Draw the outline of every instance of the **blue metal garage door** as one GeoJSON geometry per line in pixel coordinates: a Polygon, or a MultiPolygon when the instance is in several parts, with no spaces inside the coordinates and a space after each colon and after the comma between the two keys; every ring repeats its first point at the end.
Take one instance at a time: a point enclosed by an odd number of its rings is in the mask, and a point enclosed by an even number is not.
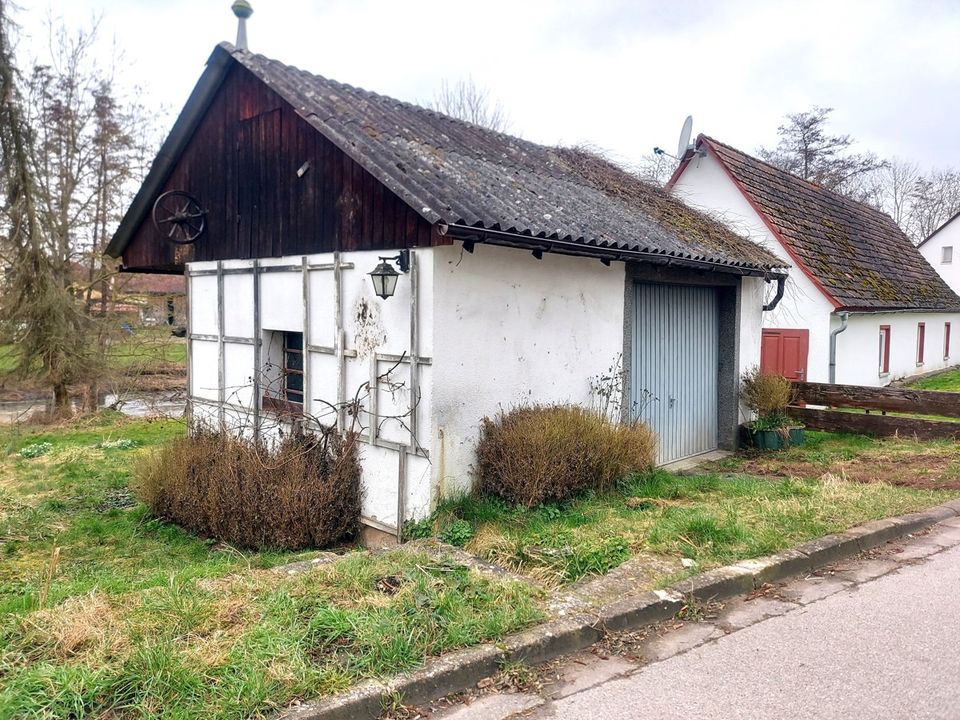
{"type": "Polygon", "coordinates": [[[718,308],[716,290],[708,287],[650,284],[636,284],[634,340],[631,383],[635,415],[652,427],[658,436],[658,463],[663,464],[717,449],[718,431],[718,308]]]}

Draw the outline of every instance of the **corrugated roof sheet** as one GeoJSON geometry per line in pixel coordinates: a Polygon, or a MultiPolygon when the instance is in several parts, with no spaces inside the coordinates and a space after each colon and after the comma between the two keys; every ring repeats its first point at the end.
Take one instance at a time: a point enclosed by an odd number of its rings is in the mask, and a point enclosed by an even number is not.
{"type": "Polygon", "coordinates": [[[430,222],[461,225],[574,242],[581,245],[659,255],[723,267],[764,271],[785,266],[776,256],[602,158],[580,150],[547,147],[493,131],[416,106],[330,80],[225,44],[219,46],[286,100],[304,118],[430,222]]]}
{"type": "Polygon", "coordinates": [[[890,217],[874,208],[823,188],[761,161],[712,138],[702,136],[697,140],[712,149],[756,207],[763,213],[785,243],[807,270],[843,308],[866,310],[960,310],[960,299],[947,285],[890,217]]]}

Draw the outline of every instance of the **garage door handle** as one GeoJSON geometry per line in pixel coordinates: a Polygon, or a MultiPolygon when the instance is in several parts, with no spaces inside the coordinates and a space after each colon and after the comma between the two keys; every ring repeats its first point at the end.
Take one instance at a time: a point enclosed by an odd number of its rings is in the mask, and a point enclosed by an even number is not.
{"type": "Polygon", "coordinates": [[[676,398],[670,395],[668,403],[668,408],[671,409],[675,406],[676,400],[676,398]]]}

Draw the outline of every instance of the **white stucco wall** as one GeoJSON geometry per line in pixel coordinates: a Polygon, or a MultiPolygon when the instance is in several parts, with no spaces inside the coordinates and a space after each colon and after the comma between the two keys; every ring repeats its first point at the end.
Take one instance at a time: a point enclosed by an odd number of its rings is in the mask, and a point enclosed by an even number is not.
{"type": "MultiPolygon", "coordinates": [[[[762,278],[746,277],[741,279],[741,289],[739,313],[738,344],[738,377],[742,377],[745,372],[754,367],[759,367],[763,318],[762,308],[768,285],[762,278]]],[[[746,422],[752,419],[749,410],[741,404],[739,410],[739,422],[746,422]]]]}
{"type": "MultiPolygon", "coordinates": [[[[400,276],[395,295],[386,301],[375,297],[368,274],[376,265],[381,252],[341,253],[342,273],[340,308],[342,313],[345,366],[344,397],[350,399],[375,375],[387,373],[395,362],[377,356],[411,354],[411,275],[400,276]]],[[[253,434],[254,306],[253,260],[223,261],[223,269],[250,271],[223,276],[224,385],[227,407],[224,414],[226,426],[246,435],[253,434]]],[[[338,404],[338,357],[332,352],[337,343],[335,276],[331,269],[309,269],[310,326],[305,341],[318,350],[306,352],[307,379],[305,411],[322,423],[333,423],[335,417],[325,403],[338,404]]],[[[191,350],[190,385],[194,418],[218,424],[219,343],[194,337],[219,335],[217,276],[208,274],[189,277],[191,350]]],[[[268,388],[280,373],[268,366],[271,358],[279,362],[279,331],[304,332],[304,286],[301,256],[261,259],[260,267],[298,266],[296,270],[260,273],[261,383],[268,388]]],[[[379,444],[411,444],[409,418],[380,421],[377,443],[371,444],[366,431],[361,449],[364,489],[363,516],[388,526],[397,524],[399,454],[396,447],[383,447],[379,444]]],[[[433,352],[433,263],[430,249],[416,251],[418,298],[419,356],[429,359],[433,352]]],[[[416,454],[407,454],[406,517],[428,514],[432,500],[430,459],[416,454]]],[[[410,365],[404,361],[388,377],[394,388],[382,383],[376,398],[379,418],[404,415],[411,405],[410,365]]],[[[433,435],[431,406],[432,372],[429,362],[419,366],[419,402],[415,402],[417,415],[417,445],[428,449],[433,435]]],[[[283,427],[270,412],[263,412],[261,425],[265,437],[275,437],[283,427]]],[[[333,253],[308,255],[307,264],[333,266],[333,253]]],[[[216,271],[216,262],[190,263],[189,273],[216,271]]],[[[370,416],[361,412],[360,424],[369,428],[370,416]]],[[[372,398],[361,401],[365,409],[372,408],[372,398]]]]}
{"type": "MultiPolygon", "coordinates": [[[[960,313],[866,313],[849,315],[847,330],[837,336],[837,383],[844,384],[883,386],[894,380],[950,367],[960,363],[960,349],[957,338],[957,328],[960,324],[960,313]],[[890,372],[884,376],[880,372],[880,345],[879,334],[881,325],[890,326],[890,372]],[[924,363],[917,365],[918,327],[919,322],[925,323],[924,363]],[[951,322],[950,358],[944,359],[944,322],[951,322]],[[857,362],[848,361],[849,356],[855,357],[857,362]]],[[[834,328],[841,326],[839,319],[834,319],[834,328]]]]}
{"type": "MultiPolygon", "coordinates": [[[[418,313],[421,397],[417,406],[417,441],[428,457],[408,455],[406,518],[426,516],[440,497],[470,489],[475,446],[482,418],[523,403],[572,403],[594,405],[590,382],[622,360],[624,337],[625,265],[616,262],[607,267],[598,260],[547,254],[539,261],[528,251],[478,244],[471,255],[457,245],[414,251],[418,269],[418,313]]],[[[409,353],[411,277],[401,276],[395,296],[385,301],[375,297],[367,274],[377,263],[378,252],[341,254],[341,262],[354,267],[343,269],[341,299],[345,354],[345,392],[349,398],[376,373],[386,372],[393,363],[373,357],[409,353]]],[[[222,267],[246,272],[224,275],[224,366],[227,426],[252,434],[254,356],[253,339],[254,317],[252,261],[225,261],[222,267]]],[[[218,423],[218,347],[217,276],[192,274],[190,278],[191,336],[191,389],[194,417],[218,423]]],[[[307,383],[310,413],[324,423],[333,421],[321,400],[336,403],[337,392],[335,284],[332,270],[309,271],[310,320],[307,383]]],[[[294,269],[260,273],[261,366],[278,353],[271,331],[304,331],[302,257],[261,260],[261,266],[298,266],[294,269]]],[[[397,522],[398,453],[395,445],[410,443],[409,423],[390,420],[383,424],[377,437],[394,447],[365,442],[361,447],[365,493],[363,515],[389,527],[397,522]]],[[[739,310],[739,363],[741,371],[759,362],[762,295],[769,290],[759,278],[745,278],[739,310]]],[[[392,391],[383,388],[376,397],[380,416],[403,413],[410,404],[409,366],[403,363],[391,378],[404,385],[392,391]]],[[[333,265],[333,254],[307,256],[310,265],[333,265]]],[[[190,273],[215,271],[217,263],[192,263],[190,273]]],[[[264,435],[273,436],[280,428],[265,412],[264,435]]],[[[278,372],[263,368],[266,385],[278,372]]]]}
{"type": "Polygon", "coordinates": [[[923,244],[919,247],[921,253],[954,292],[960,294],[960,217],[956,217],[923,244]],[[943,263],[943,247],[952,247],[952,263],[943,263]]]}
{"type": "MultiPolygon", "coordinates": [[[[734,230],[767,248],[791,266],[784,297],[774,311],[763,313],[762,326],[768,328],[805,328],[809,330],[808,381],[829,382],[829,342],[831,330],[840,326],[840,319],[834,312],[834,306],[805,273],[794,266],[789,254],[740,191],[713,154],[708,152],[706,156],[693,158],[674,186],[673,192],[687,203],[717,218],[734,230]]],[[[946,363],[942,360],[943,322],[952,320],[946,315],[933,313],[893,313],[885,315],[851,315],[849,328],[838,338],[837,383],[882,385],[895,378],[927,372],[956,363],[956,359],[946,363]],[[891,325],[891,374],[883,378],[879,377],[877,357],[879,327],[882,323],[891,325]],[[917,322],[927,322],[927,360],[923,367],[917,367],[915,360],[917,322]]],[[[755,364],[759,363],[760,338],[743,334],[743,344],[756,343],[755,364]]],[[[773,290],[771,285],[763,290],[768,300],[773,290]]],[[[956,338],[956,316],[952,330],[956,338]]],[[[742,345],[741,357],[747,357],[742,345]]]]}
{"type": "Polygon", "coordinates": [[[439,490],[446,494],[468,489],[474,448],[482,418],[523,403],[591,403],[590,378],[607,371],[623,353],[625,266],[616,262],[607,267],[597,260],[546,254],[538,261],[527,251],[478,244],[473,254],[465,253],[459,244],[435,249],[434,365],[435,461],[434,473],[439,490]]]}

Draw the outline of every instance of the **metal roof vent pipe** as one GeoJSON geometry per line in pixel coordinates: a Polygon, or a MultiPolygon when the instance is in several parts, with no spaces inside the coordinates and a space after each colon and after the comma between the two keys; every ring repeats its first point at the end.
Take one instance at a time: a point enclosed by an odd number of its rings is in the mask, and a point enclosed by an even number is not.
{"type": "Polygon", "coordinates": [[[841,326],[831,332],[830,336],[829,353],[829,384],[836,384],[836,358],[837,336],[846,330],[848,325],[848,319],[849,313],[844,311],[839,314],[841,321],[841,326]]]}
{"type": "Polygon", "coordinates": [[[245,51],[249,50],[248,46],[246,28],[246,20],[253,14],[253,8],[247,0],[235,0],[231,7],[234,14],[238,19],[238,26],[236,42],[236,48],[245,51]]]}

